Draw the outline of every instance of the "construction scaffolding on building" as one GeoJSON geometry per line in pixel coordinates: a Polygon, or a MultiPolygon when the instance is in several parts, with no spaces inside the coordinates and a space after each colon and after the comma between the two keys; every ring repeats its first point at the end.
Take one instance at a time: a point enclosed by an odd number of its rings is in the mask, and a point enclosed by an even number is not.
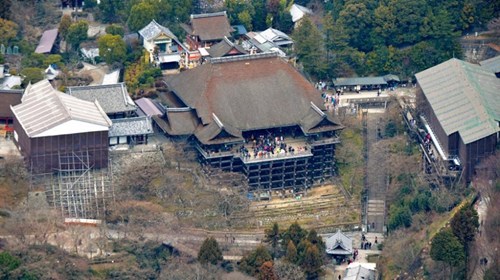
{"type": "Polygon", "coordinates": [[[59,168],[52,173],[36,174],[32,173],[31,190],[44,189],[48,202],[54,209],[58,210],[65,219],[99,219],[103,218],[110,204],[114,202],[113,176],[110,163],[107,168],[94,169],[90,162],[89,150],[83,151],[64,153],[59,153],[59,168]]]}

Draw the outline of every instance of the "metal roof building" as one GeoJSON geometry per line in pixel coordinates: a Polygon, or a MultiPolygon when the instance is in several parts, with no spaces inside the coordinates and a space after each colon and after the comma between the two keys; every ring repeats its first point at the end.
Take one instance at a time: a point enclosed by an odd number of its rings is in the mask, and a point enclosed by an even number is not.
{"type": "Polygon", "coordinates": [[[32,138],[58,135],[79,133],[91,131],[107,131],[111,122],[102,109],[97,101],[91,102],[86,101],[66,95],[53,89],[51,84],[47,80],[43,80],[35,84],[28,86],[22,98],[22,103],[11,108],[17,120],[21,125],[28,136],[32,138]]]}
{"type": "Polygon", "coordinates": [[[496,74],[499,73],[500,73],[500,55],[480,62],[479,63],[482,67],[496,74]]]}
{"type": "Polygon", "coordinates": [[[89,160],[85,163],[96,168],[106,167],[108,163],[108,133],[111,122],[102,109],[97,100],[92,102],[78,99],[55,90],[46,79],[27,87],[21,100],[21,104],[11,107],[14,117],[14,142],[24,157],[32,173],[40,173],[51,172],[61,167],[61,156],[75,156],[80,157],[84,155],[89,160]]]}
{"type": "Polygon", "coordinates": [[[415,75],[422,90],[446,134],[450,135],[458,131],[465,144],[468,144],[495,133],[499,131],[498,122],[500,119],[500,81],[491,73],[479,66],[456,59],[453,59],[418,73],[415,75]]]}
{"type": "Polygon", "coordinates": [[[419,90],[417,94],[423,118],[434,143],[443,153],[442,157],[446,160],[458,157],[464,170],[466,180],[470,182],[474,167],[484,158],[495,152],[500,126],[500,79],[496,78],[495,74],[478,65],[473,64],[453,58],[447,61],[416,74],[419,90]]]}

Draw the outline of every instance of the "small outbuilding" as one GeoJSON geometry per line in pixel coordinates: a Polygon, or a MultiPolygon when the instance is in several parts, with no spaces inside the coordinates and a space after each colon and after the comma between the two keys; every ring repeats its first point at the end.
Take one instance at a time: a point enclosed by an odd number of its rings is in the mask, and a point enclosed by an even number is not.
{"type": "Polygon", "coordinates": [[[112,146],[120,144],[136,145],[139,144],[147,144],[149,135],[153,134],[153,130],[150,117],[143,116],[139,117],[120,119],[114,119],[112,125],[109,131],[109,145],[112,146]]]}
{"type": "Polygon", "coordinates": [[[352,239],[348,237],[343,233],[339,229],[335,234],[331,236],[326,239],[326,253],[332,256],[337,259],[345,259],[354,254],[353,247],[353,243],[352,239]]]}

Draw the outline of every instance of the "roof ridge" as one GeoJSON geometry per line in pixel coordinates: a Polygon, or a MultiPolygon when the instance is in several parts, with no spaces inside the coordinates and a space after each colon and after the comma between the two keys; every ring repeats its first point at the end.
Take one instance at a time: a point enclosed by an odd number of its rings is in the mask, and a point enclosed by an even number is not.
{"type": "Polygon", "coordinates": [[[202,18],[210,17],[223,16],[221,15],[227,16],[227,15],[226,11],[222,11],[220,12],[209,13],[195,14],[191,14],[190,17],[191,19],[202,18]]]}
{"type": "Polygon", "coordinates": [[[265,53],[251,54],[239,55],[226,57],[214,58],[209,59],[210,63],[213,64],[238,61],[247,60],[254,60],[264,58],[278,57],[278,54],[275,52],[263,52],[265,53]]]}

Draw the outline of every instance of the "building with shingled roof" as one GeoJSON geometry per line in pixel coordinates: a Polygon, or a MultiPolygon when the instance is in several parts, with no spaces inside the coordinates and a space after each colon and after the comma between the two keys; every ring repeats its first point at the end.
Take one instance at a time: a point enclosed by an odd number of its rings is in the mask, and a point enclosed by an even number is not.
{"type": "Polygon", "coordinates": [[[351,256],[354,252],[353,250],[352,239],[348,237],[343,233],[339,229],[335,234],[331,236],[326,239],[326,253],[336,258],[345,258],[351,256]]]}
{"type": "Polygon", "coordinates": [[[68,87],[66,90],[67,94],[82,100],[90,101],[92,102],[96,100],[98,101],[109,118],[114,119],[132,117],[136,114],[137,107],[129,95],[125,83],[116,83],[118,84],[98,85],[68,87]]]}
{"type": "Polygon", "coordinates": [[[248,53],[243,47],[232,42],[226,37],[224,37],[224,39],[220,42],[214,45],[209,49],[208,50],[210,57],[214,58],[231,56],[238,55],[248,54],[248,53]]]}
{"type": "Polygon", "coordinates": [[[230,24],[225,10],[223,12],[200,14],[191,14],[189,24],[181,24],[181,26],[187,33],[186,39],[189,46],[190,50],[195,51],[199,48],[208,48],[224,39],[224,37],[230,38],[232,35],[233,29],[230,24]]]}
{"type": "Polygon", "coordinates": [[[484,158],[495,153],[500,134],[500,81],[493,72],[487,70],[483,67],[453,58],[447,61],[423,71],[415,75],[418,83],[417,100],[422,120],[439,155],[437,158],[442,162],[452,161],[460,165],[466,182],[470,182],[476,165],[484,158]]]}
{"type": "Polygon", "coordinates": [[[273,53],[215,58],[198,67],[166,78],[166,82],[173,95],[171,106],[167,110],[165,117],[155,120],[167,134],[191,136],[193,146],[198,150],[199,159],[203,166],[210,166],[233,172],[241,172],[246,175],[251,190],[261,189],[268,190],[294,187],[300,190],[319,183],[333,176],[335,168],[334,158],[335,146],[339,141],[336,133],[343,128],[336,116],[325,108],[320,92],[291,65],[273,53]]]}
{"type": "Polygon", "coordinates": [[[149,24],[140,30],[139,33],[142,39],[144,48],[150,53],[150,62],[155,64],[163,70],[179,69],[188,65],[188,50],[168,28],[161,25],[154,20],[152,20],[149,24]]]}
{"type": "Polygon", "coordinates": [[[59,168],[60,156],[74,154],[80,157],[88,157],[88,163],[95,168],[103,168],[108,166],[108,133],[111,122],[96,99],[92,102],[79,99],[55,90],[47,80],[43,80],[35,84],[28,85],[22,97],[21,104],[11,107],[14,118],[14,142],[25,159],[29,169],[34,173],[51,172],[59,168]]]}

